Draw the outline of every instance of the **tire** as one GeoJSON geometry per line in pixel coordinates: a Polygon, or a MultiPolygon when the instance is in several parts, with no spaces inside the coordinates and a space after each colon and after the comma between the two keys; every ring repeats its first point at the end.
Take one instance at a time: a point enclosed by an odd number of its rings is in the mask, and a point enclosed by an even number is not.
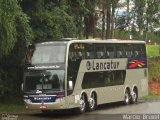
{"type": "Polygon", "coordinates": [[[124,97],[124,104],[126,105],[130,104],[130,100],[131,96],[130,98],[130,93],[128,89],[126,89],[124,97]]]}
{"type": "Polygon", "coordinates": [[[84,113],[86,111],[87,105],[85,94],[82,94],[80,100],[80,106],[81,107],[77,108],[76,112],[80,113],[84,113]]]}
{"type": "Polygon", "coordinates": [[[134,89],[131,95],[131,103],[133,104],[137,103],[138,97],[138,93],[136,89],[134,89]]]}
{"type": "Polygon", "coordinates": [[[94,111],[96,108],[97,104],[96,100],[96,96],[95,93],[92,93],[90,98],[89,99],[88,103],[89,101],[88,106],[89,111],[94,111]]]}

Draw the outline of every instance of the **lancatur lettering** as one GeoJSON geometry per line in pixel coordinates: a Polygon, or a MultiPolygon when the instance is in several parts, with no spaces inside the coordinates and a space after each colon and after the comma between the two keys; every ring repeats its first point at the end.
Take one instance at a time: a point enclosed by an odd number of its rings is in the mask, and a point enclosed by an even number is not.
{"type": "Polygon", "coordinates": [[[118,69],[119,65],[119,62],[115,61],[115,62],[111,60],[112,61],[102,62],[88,61],[87,62],[86,66],[87,70],[103,70],[114,69],[118,69]]]}

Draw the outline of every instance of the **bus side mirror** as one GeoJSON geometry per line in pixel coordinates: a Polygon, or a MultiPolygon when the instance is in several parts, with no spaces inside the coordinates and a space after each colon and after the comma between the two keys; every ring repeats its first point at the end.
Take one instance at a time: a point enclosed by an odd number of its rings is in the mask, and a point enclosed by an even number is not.
{"type": "Polygon", "coordinates": [[[21,87],[22,93],[24,89],[23,84],[22,82],[21,87]]]}
{"type": "Polygon", "coordinates": [[[73,90],[73,81],[68,81],[68,84],[69,90],[73,90]]]}

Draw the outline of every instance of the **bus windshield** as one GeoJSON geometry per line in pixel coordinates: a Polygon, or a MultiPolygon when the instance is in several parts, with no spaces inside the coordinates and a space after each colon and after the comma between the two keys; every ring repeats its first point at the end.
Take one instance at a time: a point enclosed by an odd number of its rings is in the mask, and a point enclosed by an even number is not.
{"type": "Polygon", "coordinates": [[[64,70],[45,70],[41,71],[34,71],[26,72],[25,74],[24,91],[26,93],[50,93],[63,92],[64,90],[64,70]]]}
{"type": "Polygon", "coordinates": [[[61,45],[51,44],[49,45],[39,45],[32,47],[28,48],[27,53],[27,63],[32,64],[41,64],[56,63],[64,63],[65,59],[65,47],[66,49],[65,45],[61,45]]]}

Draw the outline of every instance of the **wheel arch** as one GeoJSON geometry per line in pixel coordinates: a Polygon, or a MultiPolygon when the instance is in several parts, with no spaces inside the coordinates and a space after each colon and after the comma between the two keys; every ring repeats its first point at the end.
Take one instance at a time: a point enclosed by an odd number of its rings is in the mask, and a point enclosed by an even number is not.
{"type": "Polygon", "coordinates": [[[138,88],[136,84],[132,86],[132,91],[136,90],[137,96],[138,94],[138,88]]]}
{"type": "Polygon", "coordinates": [[[80,95],[80,97],[84,94],[85,99],[88,103],[88,96],[86,91],[82,91],[80,95]]]}
{"type": "Polygon", "coordinates": [[[97,96],[97,92],[94,88],[93,91],[92,89],[89,96],[90,98],[92,94],[95,94],[96,102],[97,105],[98,94],[97,96]]]}
{"type": "Polygon", "coordinates": [[[129,93],[131,93],[131,90],[129,86],[125,86],[124,91],[124,95],[127,89],[128,91],[129,89],[129,93]]]}

